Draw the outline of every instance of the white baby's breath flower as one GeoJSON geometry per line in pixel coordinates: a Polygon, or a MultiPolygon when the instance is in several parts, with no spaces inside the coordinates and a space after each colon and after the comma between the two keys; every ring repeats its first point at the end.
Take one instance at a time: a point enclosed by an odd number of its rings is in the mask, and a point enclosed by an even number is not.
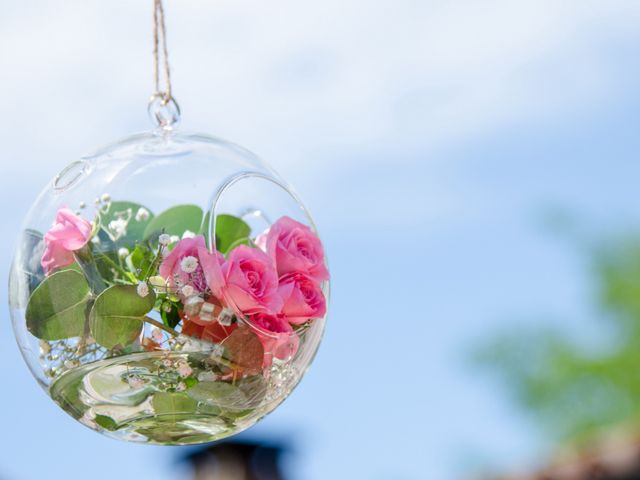
{"type": "Polygon", "coordinates": [[[178,373],[181,377],[189,377],[193,372],[193,370],[188,363],[184,362],[183,362],[178,365],[177,371],[178,373]]]}
{"type": "Polygon", "coordinates": [[[149,219],[150,213],[146,208],[142,207],[140,207],[137,212],[135,216],[135,220],[139,222],[145,221],[149,219]]]}
{"type": "Polygon", "coordinates": [[[104,193],[100,198],[100,199],[103,203],[107,203],[110,202],[111,198],[110,194],[106,193],[104,193]]]}
{"type": "Polygon", "coordinates": [[[189,285],[184,285],[186,286],[182,287],[181,292],[184,297],[190,297],[195,293],[195,289],[193,287],[189,285]]]}
{"type": "Polygon", "coordinates": [[[84,201],[80,201],[82,202],[79,202],[79,208],[82,209],[86,208],[86,203],[84,201]]]}
{"type": "Polygon", "coordinates": [[[171,368],[173,366],[173,362],[168,358],[166,358],[162,360],[162,362],[163,366],[167,368],[171,368]]]}
{"type": "Polygon", "coordinates": [[[145,383],[143,379],[139,377],[135,376],[131,376],[129,377],[128,377],[127,381],[130,387],[134,389],[138,389],[143,387],[145,383]]]}
{"type": "Polygon", "coordinates": [[[182,238],[183,239],[193,238],[197,235],[195,233],[189,230],[187,230],[183,233],[182,238]]]}
{"type": "Polygon", "coordinates": [[[166,234],[161,234],[158,239],[160,245],[165,246],[167,246],[170,242],[171,244],[171,236],[165,233],[166,234]]]}
{"type": "Polygon", "coordinates": [[[198,261],[195,257],[191,256],[186,256],[181,260],[180,264],[181,270],[186,273],[192,273],[197,269],[198,265],[198,261]]]}
{"type": "Polygon", "coordinates": [[[118,250],[118,254],[119,258],[124,259],[128,256],[129,256],[130,253],[128,249],[124,247],[123,247],[118,250]]]}
{"type": "Polygon", "coordinates": [[[147,283],[143,281],[140,281],[137,286],[136,290],[138,295],[141,297],[146,297],[149,293],[149,287],[147,283]]]}
{"type": "Polygon", "coordinates": [[[113,235],[117,239],[125,235],[126,235],[127,228],[128,222],[123,218],[119,218],[111,221],[108,225],[108,229],[113,235]]]}
{"type": "Polygon", "coordinates": [[[154,328],[151,335],[153,340],[157,343],[162,341],[164,337],[163,333],[160,329],[156,328],[154,328]]]}
{"type": "Polygon", "coordinates": [[[175,243],[179,241],[180,239],[180,237],[176,235],[171,235],[170,238],[170,243],[175,243]]]}

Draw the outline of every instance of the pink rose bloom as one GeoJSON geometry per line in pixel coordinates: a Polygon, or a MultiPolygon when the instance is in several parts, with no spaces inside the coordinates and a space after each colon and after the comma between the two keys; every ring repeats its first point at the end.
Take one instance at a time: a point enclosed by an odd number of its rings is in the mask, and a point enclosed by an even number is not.
{"type": "Polygon", "coordinates": [[[191,286],[199,293],[204,292],[208,286],[213,289],[208,283],[204,271],[211,263],[219,264],[223,259],[222,255],[218,252],[210,253],[205,244],[205,240],[204,236],[200,235],[192,238],[187,238],[180,240],[169,254],[163,260],[160,266],[159,271],[160,275],[168,281],[170,288],[179,289],[187,285],[191,286]]]}
{"type": "Polygon", "coordinates": [[[205,271],[208,281],[213,284],[212,291],[218,298],[241,314],[248,315],[259,313],[277,313],[281,308],[283,303],[278,291],[278,275],[271,259],[263,251],[244,245],[240,245],[231,251],[226,262],[221,266],[211,261],[205,271]]]}
{"type": "Polygon", "coordinates": [[[326,312],[326,301],[324,295],[317,282],[310,278],[300,273],[291,273],[280,278],[279,292],[284,302],[281,312],[287,320],[289,322],[297,325],[305,322],[310,319],[319,318],[323,317],[326,312]]]}
{"type": "Polygon", "coordinates": [[[322,243],[309,227],[298,222],[284,215],[279,219],[264,233],[256,241],[257,245],[262,249],[275,261],[279,277],[292,272],[303,273],[318,281],[329,280],[329,273],[325,264],[324,253],[322,243]]]}
{"type": "MultiPolygon", "coordinates": [[[[281,360],[288,360],[297,352],[299,344],[299,338],[291,326],[283,316],[278,316],[260,313],[250,317],[250,325],[252,326],[263,346],[265,353],[270,353],[275,357],[281,360]]],[[[271,360],[265,355],[265,366],[269,366],[271,360]]]]}
{"type": "Polygon", "coordinates": [[[56,216],[55,222],[53,226],[44,236],[45,248],[41,261],[41,265],[47,275],[56,269],[70,265],[75,261],[73,252],[80,249],[85,246],[91,237],[92,229],[92,224],[84,219],[74,214],[74,212],[65,207],[58,210],[56,216]]]}

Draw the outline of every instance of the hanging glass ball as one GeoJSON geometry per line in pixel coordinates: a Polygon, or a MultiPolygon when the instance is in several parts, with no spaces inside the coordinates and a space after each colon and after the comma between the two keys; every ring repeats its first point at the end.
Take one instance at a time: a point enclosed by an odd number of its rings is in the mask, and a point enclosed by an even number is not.
{"type": "MultiPolygon", "coordinates": [[[[21,352],[37,381],[60,407],[85,425],[108,436],[129,441],[162,444],[190,444],[217,440],[248,428],[279,405],[298,384],[316,353],[324,328],[328,299],[329,275],[322,246],[309,213],[285,182],[253,154],[234,144],[203,135],[178,133],[167,128],[127,138],[67,166],[45,187],[32,206],[19,239],[10,278],[10,306],[14,330],[21,352]]],[[[178,115],[168,109],[162,115],[178,115]]]]}

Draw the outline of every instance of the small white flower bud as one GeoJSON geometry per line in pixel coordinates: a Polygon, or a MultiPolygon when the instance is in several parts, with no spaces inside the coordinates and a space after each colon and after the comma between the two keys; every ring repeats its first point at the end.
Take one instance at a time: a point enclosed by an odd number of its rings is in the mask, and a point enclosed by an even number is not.
{"type": "Polygon", "coordinates": [[[140,208],[139,208],[135,216],[135,220],[139,222],[145,221],[149,219],[150,213],[146,208],[142,207],[140,208]]]}
{"type": "Polygon", "coordinates": [[[165,246],[167,246],[170,242],[171,244],[171,236],[165,233],[160,235],[158,240],[160,245],[165,246]]]}
{"type": "Polygon", "coordinates": [[[193,372],[193,371],[189,364],[185,362],[181,363],[180,363],[177,369],[178,374],[182,377],[189,377],[193,372]]]}
{"type": "Polygon", "coordinates": [[[130,387],[134,389],[138,389],[143,387],[145,383],[143,379],[139,377],[135,376],[130,376],[127,380],[128,383],[130,387]]]}
{"type": "Polygon", "coordinates": [[[124,247],[123,247],[118,250],[118,255],[120,259],[124,259],[129,256],[130,253],[128,249],[124,247]]]}
{"type": "Polygon", "coordinates": [[[198,261],[195,257],[191,256],[186,256],[181,260],[180,265],[181,270],[186,273],[194,273],[198,266],[198,261]]]}
{"type": "Polygon", "coordinates": [[[111,198],[111,197],[108,193],[104,193],[100,198],[101,202],[106,203],[110,202],[111,198]]]}
{"type": "Polygon", "coordinates": [[[162,341],[164,337],[163,333],[160,329],[156,328],[154,328],[151,335],[153,340],[156,342],[160,342],[162,341]]]}
{"type": "Polygon", "coordinates": [[[190,297],[195,294],[195,290],[192,286],[188,285],[184,285],[186,286],[182,287],[181,292],[184,297],[190,297]]]}
{"type": "Polygon", "coordinates": [[[143,298],[147,296],[149,293],[149,287],[147,283],[143,281],[140,281],[137,286],[136,290],[138,295],[143,298]]]}
{"type": "Polygon", "coordinates": [[[193,238],[197,235],[194,232],[187,230],[183,233],[182,238],[183,239],[193,238]]]}

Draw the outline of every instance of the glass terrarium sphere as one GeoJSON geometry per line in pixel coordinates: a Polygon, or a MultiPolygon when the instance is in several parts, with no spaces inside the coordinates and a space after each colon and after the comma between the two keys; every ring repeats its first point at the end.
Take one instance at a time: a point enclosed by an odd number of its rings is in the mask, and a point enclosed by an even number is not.
{"type": "Polygon", "coordinates": [[[133,136],[74,162],[62,170],[39,195],[29,213],[19,239],[10,278],[10,305],[15,334],[24,358],[36,379],[58,405],[83,424],[109,436],[130,441],[164,444],[191,444],[219,439],[246,429],[279,405],[299,382],[314,357],[322,336],[327,309],[329,276],[322,246],[309,213],[285,182],[253,154],[234,144],[203,135],[159,131],[133,136]]]}

